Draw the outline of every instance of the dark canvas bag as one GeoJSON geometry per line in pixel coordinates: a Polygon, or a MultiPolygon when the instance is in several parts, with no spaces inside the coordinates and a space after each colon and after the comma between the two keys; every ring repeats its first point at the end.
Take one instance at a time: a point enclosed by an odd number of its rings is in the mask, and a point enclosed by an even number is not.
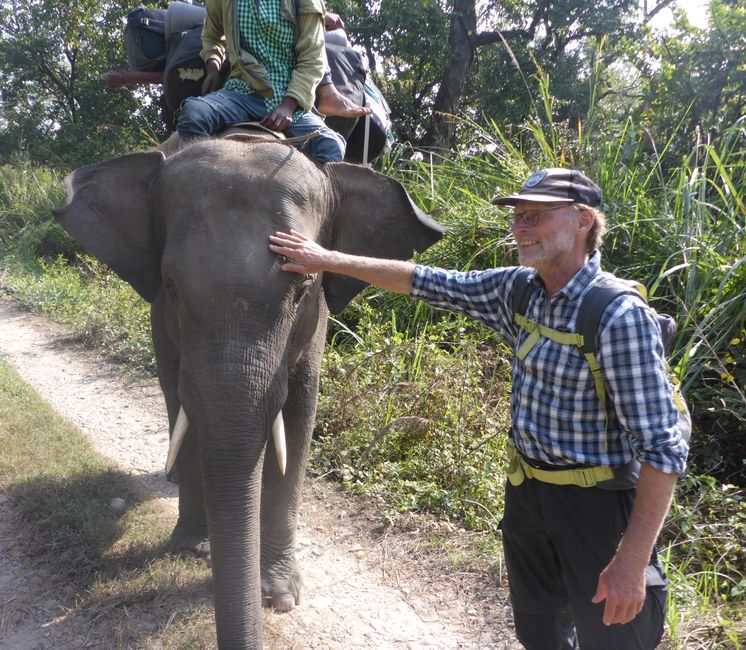
{"type": "Polygon", "coordinates": [[[202,28],[198,27],[193,29],[172,35],[169,40],[167,57],[164,69],[164,98],[167,108],[173,112],[177,111],[184,99],[188,97],[200,95],[202,81],[204,76],[204,63],[200,56],[202,45],[201,36],[202,28]]]}
{"type": "Polygon", "coordinates": [[[164,69],[167,53],[165,29],[166,10],[156,9],[141,6],[128,13],[124,35],[126,52],[130,69],[134,71],[156,71],[164,69]]]}

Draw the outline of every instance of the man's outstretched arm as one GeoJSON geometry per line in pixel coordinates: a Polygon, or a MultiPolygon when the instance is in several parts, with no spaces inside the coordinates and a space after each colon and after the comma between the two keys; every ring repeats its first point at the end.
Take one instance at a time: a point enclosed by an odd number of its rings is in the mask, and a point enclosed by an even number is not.
{"type": "Polygon", "coordinates": [[[281,267],[285,271],[307,274],[326,271],[349,276],[388,290],[409,295],[412,287],[412,278],[415,265],[410,262],[358,256],[327,250],[297,231],[291,229],[289,233],[277,232],[270,236],[269,248],[273,252],[286,258],[281,267]]]}

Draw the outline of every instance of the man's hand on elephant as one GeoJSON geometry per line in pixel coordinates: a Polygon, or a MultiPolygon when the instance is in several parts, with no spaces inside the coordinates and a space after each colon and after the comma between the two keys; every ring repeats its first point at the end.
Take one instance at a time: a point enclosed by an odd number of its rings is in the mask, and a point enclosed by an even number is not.
{"type": "Polygon", "coordinates": [[[270,241],[269,247],[271,251],[285,258],[281,266],[282,270],[302,274],[311,274],[325,270],[325,265],[332,253],[311,240],[301,233],[291,229],[289,233],[279,231],[269,237],[270,241]]]}
{"type": "Polygon", "coordinates": [[[210,59],[205,63],[206,74],[201,87],[201,95],[204,96],[219,89],[220,85],[220,66],[216,59],[210,59]]]}
{"type": "Polygon", "coordinates": [[[270,112],[261,122],[262,125],[274,131],[283,132],[293,124],[293,114],[298,107],[298,103],[294,98],[286,96],[280,105],[270,112]]]}

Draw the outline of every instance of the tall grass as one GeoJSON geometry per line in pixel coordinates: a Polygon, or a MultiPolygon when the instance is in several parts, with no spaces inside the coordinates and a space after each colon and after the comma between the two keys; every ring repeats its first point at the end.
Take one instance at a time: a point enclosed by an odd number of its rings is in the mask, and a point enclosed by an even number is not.
{"type": "MultiPolygon", "coordinates": [[[[627,120],[614,130],[592,131],[603,122],[594,103],[585,122],[555,124],[552,118],[548,81],[539,70],[540,110],[526,125],[508,130],[493,122],[486,127],[470,121],[473,140],[466,155],[456,155],[442,162],[414,161],[403,155],[389,171],[403,179],[420,203],[430,207],[451,230],[443,242],[422,255],[423,262],[465,270],[517,262],[505,212],[493,208],[489,202],[491,195],[515,192],[532,170],[554,166],[572,166],[583,170],[602,185],[609,230],[603,250],[605,269],[646,284],[652,306],[675,317],[678,325],[670,360],[699,422],[701,437],[694,439],[694,457],[699,469],[742,483],[746,482],[742,460],[746,455],[746,271],[746,155],[746,116],[714,140],[695,139],[688,155],[678,161],[667,158],[668,143],[657,146],[650,133],[627,120]]],[[[416,330],[418,317],[433,318],[427,311],[410,312],[409,327],[416,330]]],[[[388,307],[400,307],[402,299],[381,303],[388,307]]]]}
{"type": "Polygon", "coordinates": [[[64,192],[59,174],[52,170],[33,168],[28,162],[20,161],[16,165],[0,165],[0,244],[7,250],[8,245],[19,239],[27,228],[47,220],[53,207],[62,203],[64,192]]]}

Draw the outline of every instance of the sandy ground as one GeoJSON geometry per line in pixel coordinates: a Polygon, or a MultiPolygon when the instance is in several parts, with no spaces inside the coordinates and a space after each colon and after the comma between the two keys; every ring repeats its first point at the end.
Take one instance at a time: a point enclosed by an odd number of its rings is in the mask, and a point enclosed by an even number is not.
{"type": "MultiPolygon", "coordinates": [[[[432,556],[422,522],[388,533],[381,528],[381,516],[363,501],[341,494],[325,481],[308,479],[299,534],[298,555],[304,571],[305,587],[303,603],[289,614],[273,615],[273,624],[293,648],[348,649],[510,649],[522,647],[514,641],[504,589],[484,575],[453,570],[441,557],[432,556]]],[[[114,460],[150,493],[162,499],[167,513],[175,519],[176,487],[165,480],[163,466],[167,451],[168,435],[164,404],[156,382],[130,376],[120,367],[75,344],[62,329],[16,307],[10,302],[0,299],[0,355],[62,415],[77,425],[91,440],[101,454],[114,460]]],[[[60,642],[59,595],[52,592],[25,559],[22,540],[8,529],[5,498],[0,494],[0,612],[3,624],[0,628],[0,648],[11,650],[61,649],[87,647],[82,640],[60,642]],[[23,616],[7,613],[23,607],[23,616]]]]}

